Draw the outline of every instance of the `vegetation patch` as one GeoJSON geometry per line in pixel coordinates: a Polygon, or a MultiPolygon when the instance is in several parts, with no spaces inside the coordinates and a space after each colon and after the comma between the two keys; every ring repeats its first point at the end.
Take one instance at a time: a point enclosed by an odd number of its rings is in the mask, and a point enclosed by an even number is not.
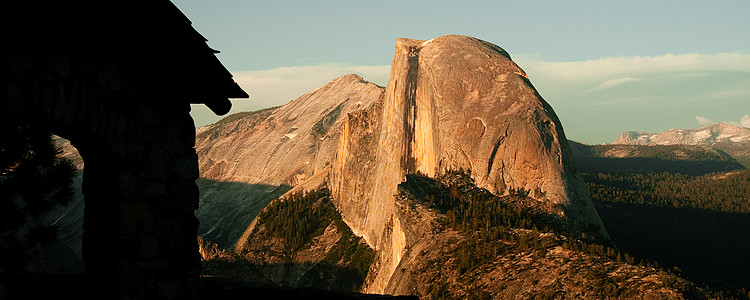
{"type": "Polygon", "coordinates": [[[739,213],[750,213],[750,169],[730,172],[711,173],[699,176],[692,176],[679,173],[603,173],[583,173],[593,201],[609,203],[626,203],[664,207],[683,208],[692,208],[706,210],[739,213]]]}
{"type": "Polygon", "coordinates": [[[271,236],[282,238],[286,247],[289,252],[294,252],[309,244],[314,237],[321,235],[327,226],[337,217],[340,219],[334,205],[330,200],[330,194],[327,189],[319,189],[304,193],[296,193],[284,198],[272,202],[258,215],[259,223],[265,225],[271,236]]]}
{"type": "MultiPolygon", "coordinates": [[[[216,276],[262,283],[268,285],[269,281],[275,285],[283,287],[306,287],[343,292],[358,291],[362,286],[375,256],[375,251],[352,232],[344,222],[331,201],[329,190],[324,187],[304,193],[295,193],[271,202],[257,217],[257,225],[251,237],[250,248],[240,253],[213,255],[204,260],[204,270],[212,272],[216,276]],[[238,270],[230,266],[237,266],[238,270]]],[[[211,247],[205,247],[205,253],[214,253],[211,247]]]]}
{"type": "Polygon", "coordinates": [[[594,203],[613,241],[621,249],[637,256],[659,261],[664,267],[681,270],[683,275],[696,282],[716,290],[723,290],[730,294],[745,296],[750,288],[750,279],[745,275],[750,266],[747,255],[750,251],[750,169],[729,172],[711,173],[699,176],[694,176],[677,173],[583,173],[594,203]]]}

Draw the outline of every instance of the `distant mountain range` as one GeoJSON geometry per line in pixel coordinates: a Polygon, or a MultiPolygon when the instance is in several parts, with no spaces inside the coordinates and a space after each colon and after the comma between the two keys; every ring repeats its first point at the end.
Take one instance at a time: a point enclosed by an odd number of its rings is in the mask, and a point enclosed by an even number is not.
{"type": "Polygon", "coordinates": [[[674,145],[678,144],[685,145],[699,145],[712,146],[721,143],[743,143],[750,144],[750,128],[739,127],[724,123],[719,123],[709,126],[707,126],[696,129],[672,129],[659,133],[650,133],[638,131],[628,131],[623,133],[615,140],[614,144],[643,145],[674,145]]]}
{"type": "Polygon", "coordinates": [[[613,144],[618,145],[646,145],[651,146],[658,145],[662,146],[673,145],[689,145],[706,147],[724,152],[746,166],[750,166],[750,128],[740,127],[725,123],[716,124],[695,129],[672,129],[659,133],[652,133],[637,131],[627,131],[623,133],[615,140],[613,144]]]}

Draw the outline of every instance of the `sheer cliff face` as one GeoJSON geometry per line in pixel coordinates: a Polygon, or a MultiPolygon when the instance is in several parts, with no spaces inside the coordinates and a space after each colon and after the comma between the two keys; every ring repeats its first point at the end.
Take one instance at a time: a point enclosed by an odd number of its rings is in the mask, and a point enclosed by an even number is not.
{"type": "Polygon", "coordinates": [[[525,74],[502,48],[477,39],[463,36],[445,36],[426,41],[398,39],[386,94],[370,110],[351,114],[342,127],[340,142],[330,179],[335,202],[349,226],[379,252],[381,274],[372,279],[370,292],[382,291],[391,273],[395,269],[408,242],[400,228],[402,220],[394,216],[395,204],[393,195],[407,173],[420,172],[431,176],[448,169],[468,169],[478,185],[500,195],[512,190],[527,190],[532,198],[548,203],[551,212],[567,216],[581,225],[590,225],[606,234],[599,218],[591,203],[584,182],[578,172],[560,122],[551,108],[536,91],[525,74]]]}

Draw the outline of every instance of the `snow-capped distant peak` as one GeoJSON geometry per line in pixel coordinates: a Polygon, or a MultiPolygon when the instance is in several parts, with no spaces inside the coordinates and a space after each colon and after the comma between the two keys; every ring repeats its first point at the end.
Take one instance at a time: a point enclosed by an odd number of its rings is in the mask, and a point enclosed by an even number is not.
{"type": "Polygon", "coordinates": [[[698,145],[711,146],[717,143],[725,142],[742,143],[750,143],[750,128],[739,127],[725,123],[719,123],[712,125],[703,127],[696,129],[672,129],[656,134],[634,131],[628,131],[623,133],[615,140],[614,144],[647,145],[675,145],[679,144],[688,145],[698,145]]]}

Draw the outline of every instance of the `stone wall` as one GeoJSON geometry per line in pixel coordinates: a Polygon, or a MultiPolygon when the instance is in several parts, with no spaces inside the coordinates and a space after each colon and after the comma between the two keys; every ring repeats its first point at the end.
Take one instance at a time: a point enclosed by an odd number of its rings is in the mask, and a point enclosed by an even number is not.
{"type": "Polygon", "coordinates": [[[146,79],[127,65],[119,57],[87,53],[83,54],[42,49],[34,53],[18,53],[0,58],[0,112],[24,121],[50,127],[56,134],[69,139],[80,152],[86,163],[83,188],[86,205],[85,212],[83,252],[89,286],[102,293],[141,298],[188,298],[200,296],[199,284],[200,260],[196,238],[198,223],[194,213],[198,205],[198,189],[195,183],[198,173],[194,124],[189,114],[189,102],[180,100],[160,87],[160,83],[151,76],[146,79]]]}

